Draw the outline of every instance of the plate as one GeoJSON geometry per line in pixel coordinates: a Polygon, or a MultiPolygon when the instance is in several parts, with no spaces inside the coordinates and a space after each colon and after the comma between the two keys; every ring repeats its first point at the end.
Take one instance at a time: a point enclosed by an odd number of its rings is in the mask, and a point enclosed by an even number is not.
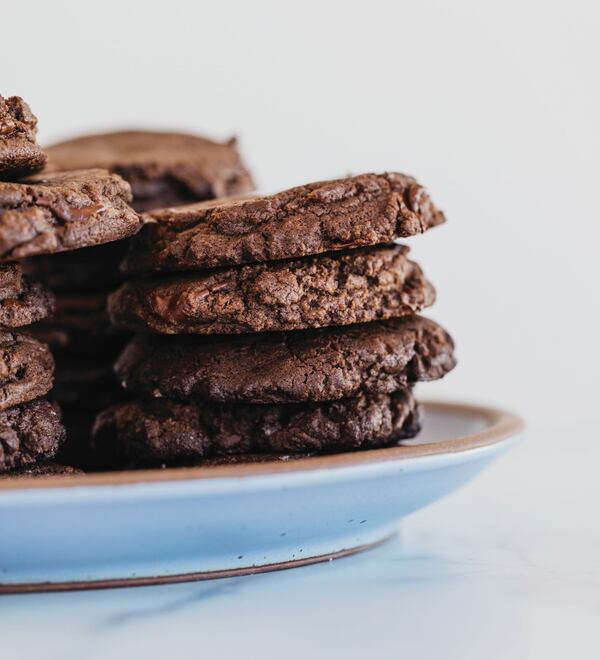
{"type": "Polygon", "coordinates": [[[487,407],[452,403],[426,402],[424,429],[417,439],[390,448],[299,459],[252,464],[103,473],[0,480],[0,593],[128,586],[232,576],[285,568],[331,559],[369,548],[394,534],[401,518],[448,494],[469,480],[510,444],[512,439],[522,428],[522,421],[511,413],[487,407]]]}

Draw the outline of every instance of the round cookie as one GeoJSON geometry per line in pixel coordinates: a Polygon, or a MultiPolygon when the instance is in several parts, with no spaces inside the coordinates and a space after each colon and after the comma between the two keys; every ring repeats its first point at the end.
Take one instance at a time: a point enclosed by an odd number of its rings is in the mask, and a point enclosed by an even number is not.
{"type": "Polygon", "coordinates": [[[274,403],[335,400],[355,396],[360,392],[389,393],[406,387],[413,382],[441,378],[455,366],[452,340],[442,327],[430,320],[415,316],[344,327],[278,333],[212,337],[200,336],[169,337],[145,335],[136,336],[125,349],[115,364],[115,371],[125,389],[148,396],[181,400],[204,400],[218,402],[274,403]]]}
{"type": "Polygon", "coordinates": [[[44,395],[52,388],[53,382],[54,360],[48,347],[33,338],[23,334],[17,334],[6,331],[0,331],[0,410],[5,410],[13,406],[30,401],[44,395]]]}
{"type": "Polygon", "coordinates": [[[319,255],[296,260],[242,266],[225,270],[147,280],[133,280],[125,284],[109,297],[108,308],[112,323],[123,329],[171,334],[223,334],[286,330],[345,325],[414,314],[433,303],[435,298],[434,288],[425,278],[419,266],[406,258],[407,248],[395,244],[319,255]]]}
{"type": "Polygon", "coordinates": [[[25,467],[34,463],[50,459],[57,453],[64,438],[65,433],[60,418],[60,412],[57,406],[44,399],[39,399],[29,403],[15,406],[7,410],[0,411],[0,472],[12,469],[25,467]]]}
{"type": "Polygon", "coordinates": [[[15,328],[29,325],[52,315],[55,308],[55,299],[53,294],[39,283],[33,282],[26,278],[22,278],[20,291],[16,296],[0,300],[0,326],[7,328],[15,328]]]}
{"type": "Polygon", "coordinates": [[[131,192],[128,184],[119,177],[104,170],[80,170],[29,177],[19,182],[0,182],[0,261],[10,261],[35,255],[62,252],[113,241],[130,236],[140,228],[141,219],[128,205],[131,200],[131,192]]]}
{"type": "Polygon", "coordinates": [[[48,168],[62,170],[100,167],[120,175],[131,184],[134,199],[133,204],[138,211],[158,208],[247,192],[253,189],[251,177],[241,161],[235,139],[219,143],[194,135],[145,131],[124,131],[118,132],[84,136],[50,146],[47,150],[50,160],[48,168]]]}
{"type": "Polygon", "coordinates": [[[385,243],[422,232],[445,221],[443,213],[436,208],[423,187],[411,177],[397,173],[365,174],[331,181],[312,183],[272,195],[238,200],[224,200],[160,210],[146,215],[147,224],[133,241],[122,268],[129,273],[159,271],[182,271],[301,257],[330,251],[385,243]]]}
{"type": "Polygon", "coordinates": [[[334,402],[275,405],[214,404],[188,404],[159,399],[130,401],[108,408],[97,417],[93,433],[93,448],[108,467],[130,462],[153,464],[160,463],[180,463],[220,454],[243,454],[281,452],[302,453],[342,451],[382,447],[417,434],[420,427],[418,407],[410,389],[390,394],[366,395],[334,402]]]}
{"type": "Polygon", "coordinates": [[[27,103],[21,98],[16,96],[7,98],[0,97],[0,179],[4,180],[15,178],[36,172],[43,168],[48,157],[36,143],[37,119],[31,111],[27,103]]]}
{"type": "Polygon", "coordinates": [[[23,291],[23,271],[21,263],[8,263],[6,264],[0,264],[0,301],[10,298],[16,297],[23,291]]]}

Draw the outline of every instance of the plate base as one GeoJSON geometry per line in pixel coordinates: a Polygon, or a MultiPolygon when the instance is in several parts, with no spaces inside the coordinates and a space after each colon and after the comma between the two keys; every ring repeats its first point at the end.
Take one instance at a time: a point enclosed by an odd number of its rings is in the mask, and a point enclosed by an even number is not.
{"type": "Polygon", "coordinates": [[[0,595],[11,594],[59,592],[119,588],[190,582],[244,576],[289,569],[338,559],[369,550],[389,541],[396,536],[396,532],[374,542],[364,544],[334,552],[316,556],[276,563],[231,569],[158,576],[152,576],[84,581],[8,584],[0,585],[0,595]]]}

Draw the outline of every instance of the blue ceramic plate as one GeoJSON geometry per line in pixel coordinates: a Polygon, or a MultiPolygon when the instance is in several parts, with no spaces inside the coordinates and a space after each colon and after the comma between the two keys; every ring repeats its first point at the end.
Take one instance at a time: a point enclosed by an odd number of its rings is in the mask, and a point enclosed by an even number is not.
{"type": "Polygon", "coordinates": [[[108,473],[79,476],[57,476],[0,480],[0,592],[92,588],[211,578],[278,569],[342,556],[377,544],[396,532],[400,518],[442,497],[469,480],[509,444],[508,440],[522,429],[522,423],[515,415],[494,409],[450,403],[427,403],[424,430],[417,439],[392,448],[301,459],[253,464],[108,473]]]}

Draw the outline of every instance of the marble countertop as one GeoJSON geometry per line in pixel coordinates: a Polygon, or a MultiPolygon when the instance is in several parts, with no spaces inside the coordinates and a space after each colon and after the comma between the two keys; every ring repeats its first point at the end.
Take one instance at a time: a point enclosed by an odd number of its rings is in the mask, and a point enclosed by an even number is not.
{"type": "Polygon", "coordinates": [[[9,660],[93,660],[103,658],[250,658],[393,658],[461,660],[598,658],[600,653],[600,528],[598,512],[600,497],[598,424],[589,424],[576,429],[529,429],[523,442],[476,480],[452,496],[406,519],[397,539],[364,554],[322,564],[276,573],[199,583],[77,593],[7,596],[0,597],[1,656],[9,660]]]}

